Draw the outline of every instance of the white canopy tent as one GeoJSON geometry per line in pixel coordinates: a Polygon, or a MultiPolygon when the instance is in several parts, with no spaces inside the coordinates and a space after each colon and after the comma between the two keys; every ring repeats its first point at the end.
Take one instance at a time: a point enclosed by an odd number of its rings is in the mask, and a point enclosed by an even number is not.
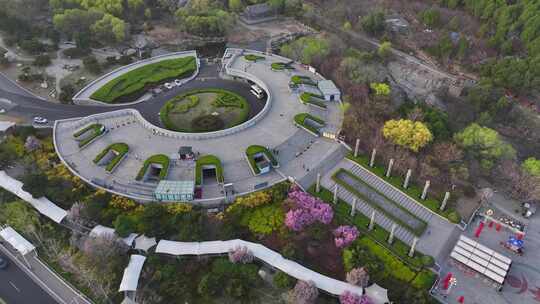
{"type": "Polygon", "coordinates": [[[366,295],[372,300],[374,304],[383,304],[391,302],[388,300],[387,290],[380,286],[374,283],[370,286],[366,288],[366,295]]]}
{"type": "Polygon", "coordinates": [[[136,291],[137,289],[139,279],[142,268],[147,257],[140,255],[131,255],[130,260],[128,265],[124,271],[123,277],[120,285],[119,292],[128,291],[136,291]]]}
{"type": "Polygon", "coordinates": [[[322,275],[307,268],[293,261],[285,259],[278,253],[262,245],[245,241],[238,239],[226,241],[196,242],[180,242],[164,240],[160,240],[156,248],[156,253],[162,253],[174,255],[195,255],[218,254],[226,253],[238,247],[247,247],[252,253],[254,257],[300,280],[311,281],[320,289],[337,296],[341,295],[346,291],[350,291],[359,295],[363,295],[363,288],[322,275]]]}
{"type": "MultiPolygon", "coordinates": [[[[106,236],[113,237],[117,237],[116,233],[114,228],[112,228],[100,225],[96,225],[90,232],[90,236],[95,237],[108,237],[106,236]]],[[[124,238],[121,238],[123,242],[127,245],[131,247],[138,235],[139,234],[131,233],[130,235],[124,238]]]]}
{"type": "Polygon", "coordinates": [[[16,195],[33,206],[38,212],[51,219],[56,223],[60,223],[67,215],[67,211],[62,209],[46,198],[42,197],[38,199],[32,197],[32,195],[22,189],[23,183],[11,177],[4,172],[6,171],[0,171],[0,186],[16,195]]]}
{"type": "Polygon", "coordinates": [[[14,248],[23,256],[31,252],[35,249],[35,246],[28,241],[18,233],[11,227],[7,226],[7,227],[0,229],[0,236],[14,248]]]}

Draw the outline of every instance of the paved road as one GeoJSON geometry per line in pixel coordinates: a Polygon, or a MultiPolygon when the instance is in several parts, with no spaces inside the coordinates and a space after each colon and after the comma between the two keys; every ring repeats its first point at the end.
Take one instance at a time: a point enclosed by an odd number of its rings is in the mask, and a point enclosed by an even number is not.
{"type": "Polygon", "coordinates": [[[0,270],[0,299],[2,299],[8,304],[26,304],[30,303],[49,304],[54,304],[58,303],[42,289],[24,272],[20,269],[14,261],[10,259],[10,263],[8,268],[4,270],[0,270]]]}
{"type": "Polygon", "coordinates": [[[250,116],[254,116],[259,111],[263,104],[254,97],[249,91],[249,85],[243,82],[220,79],[206,74],[218,74],[210,70],[216,66],[207,66],[204,79],[195,79],[182,86],[161,94],[154,98],[134,105],[112,106],[100,106],[70,105],[54,103],[42,100],[32,95],[5,77],[4,75],[0,74],[0,107],[7,110],[7,114],[31,120],[35,116],[41,116],[47,118],[51,124],[56,120],[78,117],[83,117],[94,114],[129,108],[138,110],[145,119],[154,124],[161,126],[158,115],[159,111],[166,101],[172,97],[188,90],[202,88],[213,87],[217,87],[232,91],[246,98],[251,105],[251,111],[250,116]],[[1,100],[2,98],[11,101],[12,105],[1,100]]]}

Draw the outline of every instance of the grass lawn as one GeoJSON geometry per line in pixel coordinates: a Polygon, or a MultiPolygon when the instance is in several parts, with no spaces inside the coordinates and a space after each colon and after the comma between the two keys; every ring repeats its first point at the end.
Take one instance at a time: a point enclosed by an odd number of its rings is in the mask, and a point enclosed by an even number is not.
{"type": "Polygon", "coordinates": [[[391,176],[388,178],[385,176],[386,170],[383,166],[377,165],[373,167],[369,167],[369,157],[362,155],[355,157],[351,154],[347,156],[347,157],[378,176],[387,182],[391,184],[403,192],[407,194],[418,203],[426,207],[432,211],[446,218],[453,223],[459,223],[461,219],[460,215],[454,210],[452,208],[448,208],[444,211],[439,211],[440,202],[442,202],[442,197],[433,197],[433,194],[429,194],[425,200],[420,199],[422,193],[422,189],[413,183],[409,183],[409,187],[405,190],[402,186],[404,182],[404,178],[397,176],[391,176]]]}
{"type": "Polygon", "coordinates": [[[310,104],[326,109],[327,107],[324,101],[324,97],[319,95],[307,92],[303,92],[300,96],[300,99],[302,103],[306,104],[310,104]]]}
{"type": "Polygon", "coordinates": [[[253,54],[247,54],[249,55],[245,55],[244,58],[245,60],[255,62],[259,60],[263,60],[266,58],[263,56],[261,56],[253,54]]]}
{"type": "Polygon", "coordinates": [[[201,186],[202,182],[202,170],[204,166],[215,166],[216,174],[217,179],[219,183],[223,183],[224,179],[223,175],[223,171],[221,162],[219,158],[213,155],[204,155],[206,156],[199,157],[196,162],[196,184],[201,186]]]}
{"type": "Polygon", "coordinates": [[[114,158],[110,160],[105,169],[110,172],[114,169],[118,162],[123,159],[124,155],[129,151],[129,147],[127,144],[123,143],[116,143],[108,146],[108,147],[98,154],[94,160],[94,163],[98,163],[110,150],[113,150],[118,153],[114,158]]]}
{"type": "Polygon", "coordinates": [[[226,90],[209,88],[191,91],[173,98],[164,105],[160,111],[160,117],[163,124],[167,129],[180,132],[209,132],[229,128],[240,124],[248,120],[249,116],[249,105],[246,99],[235,93],[226,90]]]}
{"type": "Polygon", "coordinates": [[[296,76],[292,76],[290,81],[295,85],[299,85],[301,84],[313,86],[317,86],[317,83],[313,81],[310,77],[298,75],[294,75],[296,76]]]}
{"type": "Polygon", "coordinates": [[[370,219],[366,216],[358,212],[353,216],[350,216],[351,206],[339,198],[337,204],[333,204],[333,192],[323,187],[319,193],[315,193],[315,187],[314,185],[308,189],[308,192],[317,197],[330,204],[334,211],[334,217],[338,225],[354,225],[366,236],[373,240],[378,246],[382,247],[391,254],[415,269],[419,269],[424,266],[430,266],[433,262],[433,258],[416,251],[414,256],[412,258],[408,256],[408,254],[410,247],[396,237],[391,245],[387,243],[390,233],[380,226],[375,224],[374,229],[370,231],[368,229],[370,219]]]}
{"type": "Polygon", "coordinates": [[[161,180],[167,177],[169,166],[170,161],[169,157],[163,154],[158,154],[150,157],[144,162],[143,166],[138,173],[136,177],[136,180],[141,180],[146,172],[148,168],[151,164],[157,164],[162,165],[162,169],[160,173],[159,178],[161,180]]]}
{"type": "Polygon", "coordinates": [[[318,128],[308,123],[306,123],[306,119],[311,120],[322,126],[326,125],[325,124],[324,120],[316,116],[306,113],[302,113],[295,115],[294,119],[295,123],[307,129],[316,134],[319,134],[319,129],[321,128],[318,128]]]}
{"type": "Polygon", "coordinates": [[[72,135],[77,139],[87,132],[92,132],[92,134],[83,140],[78,143],[78,146],[81,148],[85,146],[89,143],[95,138],[101,135],[105,132],[105,127],[101,124],[100,124],[94,123],[96,124],[91,124],[79,130],[72,135]]]}
{"type": "Polygon", "coordinates": [[[192,75],[195,71],[197,67],[195,57],[184,57],[173,59],[165,60],[137,68],[126,73],[108,82],[92,94],[91,98],[103,102],[110,103],[127,102],[126,98],[130,98],[135,99],[143,93],[146,87],[156,85],[171,79],[178,78],[183,78],[192,75]]]}
{"type": "Polygon", "coordinates": [[[250,145],[246,150],[246,155],[248,159],[250,165],[256,174],[260,174],[260,171],[256,165],[254,158],[254,154],[255,155],[259,153],[263,153],[270,161],[272,166],[274,167],[278,166],[278,163],[273,154],[266,148],[262,146],[258,145],[250,145]]]}
{"type": "Polygon", "coordinates": [[[350,172],[342,168],[341,168],[331,177],[334,181],[369,204],[374,208],[392,220],[410,231],[420,237],[427,227],[427,223],[416,216],[409,211],[369,185],[357,176],[350,172]],[[338,177],[339,174],[344,174],[362,184],[367,188],[383,197],[386,201],[399,209],[407,215],[415,219],[419,223],[418,226],[412,226],[398,216],[386,210],[372,200],[365,194],[359,191],[348,183],[338,177]]]}

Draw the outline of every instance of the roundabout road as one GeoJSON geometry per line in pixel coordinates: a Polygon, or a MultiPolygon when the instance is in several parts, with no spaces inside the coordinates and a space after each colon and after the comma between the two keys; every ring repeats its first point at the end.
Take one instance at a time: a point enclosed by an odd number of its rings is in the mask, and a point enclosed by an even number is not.
{"type": "Polygon", "coordinates": [[[177,95],[190,90],[202,88],[220,88],[234,92],[246,98],[252,108],[249,112],[254,111],[258,112],[264,106],[264,102],[259,100],[249,92],[250,88],[248,84],[238,81],[227,80],[218,78],[213,66],[202,67],[206,76],[205,81],[197,78],[187,83],[180,87],[176,87],[169,91],[163,93],[146,101],[132,105],[106,106],[96,106],[65,104],[55,103],[43,100],[30,94],[11,80],[0,74],[0,99],[6,99],[11,101],[14,105],[9,105],[0,101],[0,108],[5,108],[8,115],[20,117],[31,121],[32,117],[37,116],[41,116],[47,118],[50,122],[51,127],[54,121],[63,119],[79,117],[85,117],[90,115],[122,109],[135,109],[139,111],[143,117],[151,123],[161,127],[162,126],[159,120],[159,111],[166,101],[177,95]],[[210,70],[211,78],[207,75],[210,70]]]}

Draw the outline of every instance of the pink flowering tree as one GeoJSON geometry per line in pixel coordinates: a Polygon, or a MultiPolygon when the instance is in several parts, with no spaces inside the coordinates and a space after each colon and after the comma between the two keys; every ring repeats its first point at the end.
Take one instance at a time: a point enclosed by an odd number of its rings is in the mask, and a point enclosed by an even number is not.
{"type": "Polygon", "coordinates": [[[370,298],[365,295],[359,295],[355,293],[353,293],[349,291],[345,291],[344,293],[340,295],[339,299],[341,304],[373,304],[373,303],[370,298]]]}
{"type": "Polygon", "coordinates": [[[359,235],[359,232],[357,228],[353,226],[338,226],[333,232],[335,238],[334,239],[336,247],[341,248],[343,248],[349,245],[355,240],[356,240],[359,235]]]}
{"type": "Polygon", "coordinates": [[[229,257],[229,261],[233,263],[239,263],[244,264],[251,263],[253,260],[253,255],[246,246],[239,246],[229,251],[228,255],[229,257]]]}
{"type": "Polygon", "coordinates": [[[298,304],[311,304],[315,303],[319,293],[317,288],[312,281],[307,281],[309,282],[298,280],[293,290],[291,295],[293,299],[293,303],[298,304]]]}
{"type": "Polygon", "coordinates": [[[301,231],[306,227],[316,222],[327,224],[331,223],[333,216],[333,211],[330,205],[325,203],[321,200],[307,193],[300,190],[299,188],[295,187],[290,191],[288,196],[294,203],[293,208],[286,213],[285,223],[288,228],[294,231],[301,231]]]}
{"type": "Polygon", "coordinates": [[[368,285],[369,281],[369,275],[367,271],[364,267],[360,267],[362,268],[354,268],[346,274],[346,281],[351,284],[365,288],[368,285]]]}

